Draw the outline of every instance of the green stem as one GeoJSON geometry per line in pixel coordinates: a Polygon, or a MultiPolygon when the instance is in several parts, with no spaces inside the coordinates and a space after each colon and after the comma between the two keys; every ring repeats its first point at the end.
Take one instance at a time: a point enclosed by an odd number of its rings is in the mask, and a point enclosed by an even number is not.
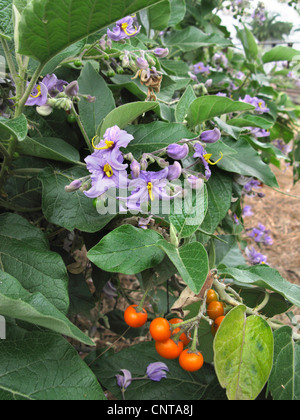
{"type": "Polygon", "coordinates": [[[4,157],[9,158],[9,155],[7,150],[0,142],[0,150],[3,156],[4,157]]]}
{"type": "Polygon", "coordinates": [[[2,38],[1,37],[1,42],[3,50],[5,54],[5,55],[9,70],[14,81],[16,83],[18,78],[18,74],[16,70],[14,62],[8,45],[6,40],[2,38]]]}
{"type": "Polygon", "coordinates": [[[21,98],[16,104],[15,117],[17,117],[22,114],[25,104],[31,93],[34,87],[37,82],[40,75],[44,67],[44,64],[39,64],[26,89],[25,92],[21,98]]]}
{"type": "Polygon", "coordinates": [[[72,103],[72,106],[71,111],[74,116],[82,134],[90,152],[92,153],[93,152],[93,148],[90,140],[86,132],[80,117],[77,112],[75,108],[74,103],[72,103]]]}
{"type": "Polygon", "coordinates": [[[197,351],[198,337],[198,326],[196,326],[194,330],[194,332],[192,344],[190,349],[192,352],[196,352],[197,351]]]}

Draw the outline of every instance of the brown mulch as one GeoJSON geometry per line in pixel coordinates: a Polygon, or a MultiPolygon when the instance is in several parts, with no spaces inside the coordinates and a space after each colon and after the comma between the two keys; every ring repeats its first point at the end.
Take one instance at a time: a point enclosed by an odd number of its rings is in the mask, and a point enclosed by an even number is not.
{"type": "Polygon", "coordinates": [[[281,169],[274,167],[272,169],[278,181],[281,191],[288,194],[298,196],[299,198],[284,195],[264,185],[260,191],[264,193],[265,197],[261,199],[257,197],[246,199],[246,204],[251,205],[254,216],[245,218],[245,228],[249,229],[254,227],[261,223],[270,229],[273,240],[273,246],[263,247],[261,252],[268,257],[268,262],[270,266],[278,270],[283,277],[292,283],[300,284],[300,261],[299,257],[300,253],[300,182],[293,186],[293,177],[292,168],[286,168],[283,162],[281,169]]]}

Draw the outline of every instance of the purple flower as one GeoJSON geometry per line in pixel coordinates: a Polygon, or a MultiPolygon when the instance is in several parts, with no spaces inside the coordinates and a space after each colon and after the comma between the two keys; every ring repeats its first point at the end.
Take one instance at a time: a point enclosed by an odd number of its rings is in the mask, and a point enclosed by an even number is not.
{"type": "Polygon", "coordinates": [[[122,165],[123,158],[121,154],[122,160],[117,161],[117,164],[113,161],[108,158],[105,158],[102,156],[100,151],[96,151],[85,159],[87,165],[87,169],[91,172],[91,187],[88,191],[84,191],[85,195],[90,198],[97,198],[103,194],[111,188],[124,188],[127,184],[127,174],[126,170],[119,170],[119,167],[122,166],[122,169],[127,168],[127,165],[122,165]]]}
{"type": "Polygon", "coordinates": [[[168,366],[164,363],[159,362],[155,362],[148,365],[147,370],[147,375],[149,379],[156,382],[160,382],[162,379],[167,377],[167,372],[169,372],[169,370],[168,366]]]}
{"type": "Polygon", "coordinates": [[[130,166],[131,172],[132,177],[135,178],[139,178],[141,169],[141,165],[134,159],[131,164],[130,166]]]}
{"type": "Polygon", "coordinates": [[[97,156],[101,156],[103,159],[108,160],[112,162],[115,169],[120,170],[125,170],[128,166],[123,164],[123,156],[120,150],[120,147],[125,148],[127,147],[129,143],[133,140],[133,136],[129,134],[124,130],[120,130],[120,128],[116,125],[108,129],[107,129],[104,135],[104,140],[101,140],[99,144],[94,147],[98,153],[97,156]]]}
{"type": "Polygon", "coordinates": [[[257,180],[253,179],[250,179],[244,186],[244,191],[249,194],[251,194],[254,187],[260,189],[261,187],[261,182],[257,180]]]}
{"type": "Polygon", "coordinates": [[[239,80],[243,80],[245,76],[245,74],[241,71],[239,71],[235,76],[235,78],[239,80]]]}
{"type": "Polygon", "coordinates": [[[49,74],[43,78],[43,82],[46,87],[47,87],[48,91],[51,96],[55,96],[58,93],[63,91],[64,85],[68,85],[68,82],[58,79],[56,75],[54,74],[49,75],[49,74]]]}
{"type": "Polygon", "coordinates": [[[269,234],[270,232],[263,224],[259,223],[257,227],[252,229],[251,234],[250,232],[249,237],[253,238],[257,243],[262,243],[266,246],[269,246],[273,244],[273,240],[272,238],[269,234]]]}
{"type": "Polygon", "coordinates": [[[149,64],[145,58],[141,57],[139,57],[136,61],[139,68],[143,70],[147,70],[149,68],[149,64]]]}
{"type": "Polygon", "coordinates": [[[134,36],[135,36],[140,32],[141,28],[141,26],[138,27],[134,26],[135,21],[135,17],[131,16],[128,16],[116,22],[116,26],[113,29],[113,31],[107,30],[107,34],[110,39],[117,42],[118,41],[125,39],[129,39],[134,36]]]}
{"type": "Polygon", "coordinates": [[[197,77],[194,73],[190,72],[188,72],[188,74],[193,81],[198,82],[198,78],[197,77]]]}
{"type": "Polygon", "coordinates": [[[222,53],[215,53],[212,60],[215,65],[216,65],[219,70],[221,66],[225,68],[229,67],[228,66],[228,60],[226,56],[222,53]]]}
{"type": "Polygon", "coordinates": [[[252,248],[246,247],[245,252],[248,259],[249,263],[253,265],[262,264],[268,264],[267,261],[267,257],[264,255],[256,251],[254,247],[250,247],[252,248]]]}
{"type": "Polygon", "coordinates": [[[194,175],[192,175],[187,178],[189,184],[192,189],[197,190],[202,188],[204,183],[203,179],[198,177],[194,175]]]}
{"type": "Polygon", "coordinates": [[[128,388],[130,385],[132,381],[132,376],[131,372],[125,369],[120,370],[121,373],[122,371],[122,375],[119,374],[117,375],[116,376],[118,386],[124,390],[128,388]]]}
{"type": "Polygon", "coordinates": [[[186,143],[182,145],[176,144],[170,144],[167,148],[167,153],[169,157],[175,160],[181,160],[187,157],[187,156],[189,152],[189,148],[187,144],[186,143]]]}
{"type": "Polygon", "coordinates": [[[240,99],[240,101],[248,103],[256,107],[255,110],[257,112],[260,114],[269,112],[270,111],[268,107],[267,109],[266,103],[263,100],[258,98],[259,97],[251,97],[250,95],[246,95],[244,99],[240,99]]]}
{"type": "Polygon", "coordinates": [[[233,220],[236,225],[240,225],[240,222],[236,214],[233,214],[233,220]]]}
{"type": "Polygon", "coordinates": [[[223,97],[227,97],[227,94],[226,93],[218,92],[215,96],[223,97]]]}
{"type": "Polygon", "coordinates": [[[140,178],[129,181],[129,189],[133,190],[130,196],[125,199],[127,208],[131,210],[142,211],[141,206],[144,203],[149,203],[149,201],[153,201],[158,199],[169,200],[173,199],[177,195],[171,196],[167,194],[166,189],[168,182],[167,178],[169,169],[166,168],[158,172],[153,172],[141,171],[140,178]]]}
{"type": "Polygon", "coordinates": [[[257,228],[253,228],[250,234],[249,233],[249,237],[253,238],[255,242],[259,243],[262,242],[262,237],[264,234],[264,232],[257,228]]]}
{"type": "Polygon", "coordinates": [[[200,140],[206,143],[214,143],[221,139],[221,133],[219,129],[217,128],[216,128],[212,130],[204,131],[200,136],[200,140]]]}
{"type": "Polygon", "coordinates": [[[254,213],[252,211],[252,206],[248,205],[245,205],[242,211],[243,218],[244,217],[249,217],[254,215],[254,213]]]}
{"type": "Polygon", "coordinates": [[[152,215],[147,218],[139,218],[138,225],[141,229],[147,230],[148,225],[149,227],[150,222],[154,222],[155,221],[153,220],[152,215]]]}
{"type": "Polygon", "coordinates": [[[45,105],[48,99],[48,90],[44,83],[40,82],[39,84],[35,85],[35,86],[27,100],[25,105],[30,106],[35,106],[33,105],[41,106],[45,105]]]}
{"type": "Polygon", "coordinates": [[[209,74],[210,72],[210,68],[209,66],[205,66],[203,62],[200,62],[194,65],[194,73],[197,74],[209,74]]]}
{"type": "Polygon", "coordinates": [[[199,158],[202,162],[204,166],[205,170],[205,177],[208,181],[209,180],[211,176],[211,171],[209,165],[215,165],[223,158],[223,154],[221,152],[221,158],[219,158],[216,162],[212,162],[210,159],[213,155],[208,153],[207,152],[201,144],[197,143],[194,147],[196,152],[193,156],[195,158],[199,158]]]}
{"type": "Polygon", "coordinates": [[[270,136],[270,132],[264,129],[257,128],[253,127],[249,127],[250,131],[251,129],[251,134],[256,138],[261,138],[268,137],[270,136]]]}

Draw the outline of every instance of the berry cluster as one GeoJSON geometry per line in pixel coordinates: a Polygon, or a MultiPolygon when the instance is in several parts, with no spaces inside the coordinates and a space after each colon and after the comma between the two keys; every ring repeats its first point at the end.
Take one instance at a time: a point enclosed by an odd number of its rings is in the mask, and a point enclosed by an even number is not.
{"type": "Polygon", "coordinates": [[[225,317],[224,314],[225,312],[223,303],[219,301],[219,298],[216,292],[212,289],[210,289],[207,293],[207,297],[206,301],[207,305],[207,314],[211,320],[215,321],[214,322],[211,329],[213,335],[215,335],[217,331],[225,317]]]}

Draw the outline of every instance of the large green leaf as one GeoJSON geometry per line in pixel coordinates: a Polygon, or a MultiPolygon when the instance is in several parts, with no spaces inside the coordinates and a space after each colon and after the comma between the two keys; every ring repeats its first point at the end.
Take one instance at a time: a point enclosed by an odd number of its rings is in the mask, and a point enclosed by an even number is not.
{"type": "Polygon", "coordinates": [[[300,286],[288,282],[287,280],[283,279],[277,270],[264,265],[250,267],[242,266],[235,268],[223,268],[219,271],[221,276],[227,276],[233,278],[237,283],[257,286],[277,292],[290,302],[300,307],[300,286]]]}
{"type": "Polygon", "coordinates": [[[248,110],[252,110],[256,108],[251,105],[241,101],[234,101],[230,99],[225,97],[215,96],[202,96],[194,101],[190,106],[188,112],[187,119],[190,126],[194,127],[202,123],[215,117],[230,113],[247,111],[248,110]]]}
{"type": "Polygon", "coordinates": [[[263,62],[266,63],[280,61],[292,61],[294,57],[299,56],[300,56],[300,51],[289,47],[283,46],[277,46],[264,54],[262,58],[263,62]]]}
{"type": "Polygon", "coordinates": [[[132,14],[146,7],[159,3],[162,0],[114,0],[107,2],[103,2],[103,0],[89,0],[85,1],[77,0],[32,0],[23,11],[19,28],[19,53],[32,57],[44,64],[60,52],[72,44],[87,37],[92,34],[124,17],[132,14]]]}
{"type": "Polygon", "coordinates": [[[164,250],[172,262],[174,264],[183,280],[196,295],[200,292],[207,278],[209,269],[208,256],[206,251],[203,245],[197,242],[189,243],[179,248],[178,248],[164,240],[162,240],[157,245],[164,250]]]}
{"type": "Polygon", "coordinates": [[[61,139],[55,138],[36,138],[26,137],[26,139],[19,144],[17,149],[20,154],[37,157],[69,163],[75,163],[80,161],[80,156],[78,151],[73,147],[61,139]]]}
{"type": "Polygon", "coordinates": [[[13,119],[1,118],[0,119],[0,133],[2,134],[3,130],[6,134],[7,135],[12,136],[18,140],[19,141],[21,141],[25,139],[27,135],[28,129],[27,121],[26,117],[22,114],[18,117],[13,119]]]}
{"type": "Polygon", "coordinates": [[[163,260],[164,254],[156,245],[163,237],[156,232],[151,230],[144,230],[136,228],[131,225],[123,225],[108,234],[93,248],[88,253],[88,257],[95,265],[104,270],[110,272],[117,272],[130,275],[136,274],[149,268],[155,267],[163,260]]]}
{"type": "Polygon", "coordinates": [[[226,388],[227,394],[229,400],[254,400],[260,394],[268,379],[272,369],[274,346],[274,341],[272,331],[269,325],[259,316],[246,317],[246,306],[240,305],[229,312],[220,327],[215,338],[214,345],[214,364],[219,381],[222,387],[226,388]]]}
{"type": "Polygon", "coordinates": [[[148,16],[150,28],[154,30],[158,30],[161,31],[167,28],[170,25],[168,25],[170,17],[171,12],[170,8],[170,4],[169,0],[164,0],[166,1],[163,1],[157,5],[153,6],[148,9],[148,16]]]}
{"type": "Polygon", "coordinates": [[[0,268],[14,277],[21,283],[22,287],[31,293],[39,292],[45,296],[54,306],[62,312],[66,313],[68,309],[69,301],[67,289],[68,278],[66,268],[63,261],[59,255],[50,251],[48,242],[43,232],[39,229],[34,227],[25,219],[15,214],[7,213],[0,215],[0,268]]]}
{"type": "Polygon", "coordinates": [[[207,189],[205,185],[200,189],[195,190],[187,189],[186,191],[187,195],[185,195],[184,200],[179,200],[175,199],[174,204],[174,211],[171,212],[169,219],[176,229],[178,234],[179,239],[186,238],[190,236],[199,228],[203,221],[207,212],[208,204],[207,189]]]}
{"type": "Polygon", "coordinates": [[[93,67],[91,63],[87,63],[83,69],[78,80],[80,94],[85,95],[90,95],[96,98],[95,102],[90,103],[83,99],[80,100],[79,107],[80,116],[87,134],[92,139],[95,135],[98,127],[102,121],[115,107],[115,102],[111,91],[104,80],[93,67]]]}
{"type": "Polygon", "coordinates": [[[219,224],[225,217],[231,205],[232,193],[232,184],[233,186],[232,178],[226,174],[219,171],[214,170],[210,179],[206,184],[208,192],[208,210],[205,218],[201,226],[201,229],[209,233],[213,233],[219,224]]]}
{"type": "Polygon", "coordinates": [[[176,107],[175,113],[176,121],[179,122],[184,122],[185,118],[186,118],[187,112],[191,103],[197,98],[193,88],[189,85],[186,90],[180,99],[176,107]]]}
{"type": "Polygon", "coordinates": [[[274,360],[273,369],[268,384],[268,388],[274,400],[280,400],[284,401],[289,400],[300,400],[300,342],[294,342],[292,335],[292,328],[285,326],[274,332],[275,347],[274,350],[274,360]]]}
{"type": "Polygon", "coordinates": [[[218,34],[207,34],[203,32],[199,29],[193,26],[190,26],[185,29],[171,33],[165,40],[167,47],[176,47],[185,52],[192,51],[202,47],[207,47],[216,45],[224,47],[232,46],[231,41],[225,38],[218,34]]]}
{"type": "Polygon", "coordinates": [[[150,153],[165,148],[170,144],[175,143],[185,138],[191,139],[195,136],[183,125],[178,123],[167,123],[158,121],[147,124],[142,124],[135,126],[128,127],[128,132],[133,135],[134,139],[127,148],[129,152],[133,153],[136,157],[140,157],[144,153],[150,153]]]}
{"type": "Polygon", "coordinates": [[[264,183],[269,186],[278,188],[278,184],[275,176],[269,166],[262,161],[260,156],[258,152],[252,148],[245,138],[240,138],[238,142],[227,140],[225,143],[237,152],[236,155],[226,156],[222,159],[218,165],[223,170],[257,178],[264,183]]]}
{"type": "Polygon", "coordinates": [[[94,346],[94,342],[88,338],[85,334],[69,321],[70,320],[52,304],[39,292],[31,293],[24,289],[18,280],[10,275],[0,270],[0,314],[11,318],[15,318],[24,321],[47,328],[53,331],[72,338],[90,346],[94,346]]]}
{"type": "Polygon", "coordinates": [[[85,168],[78,167],[74,167],[63,171],[53,168],[46,168],[43,172],[39,174],[39,178],[42,183],[43,190],[42,201],[42,206],[44,215],[48,221],[71,231],[75,228],[85,232],[93,233],[99,231],[109,223],[113,219],[115,215],[107,214],[100,215],[93,205],[93,200],[85,196],[83,192],[79,191],[71,192],[66,192],[65,187],[75,180],[89,175],[85,168]]]}
{"type": "Polygon", "coordinates": [[[81,359],[76,351],[67,341],[57,334],[51,333],[31,332],[26,333],[24,337],[13,340],[6,340],[0,341],[0,400],[47,400],[51,401],[56,400],[107,400],[94,375],[91,371],[81,359]]]}
{"type": "Polygon", "coordinates": [[[161,362],[165,363],[168,367],[169,371],[166,378],[159,382],[155,382],[150,380],[138,381],[133,381],[126,391],[126,400],[170,401],[213,400],[222,400],[226,398],[224,392],[219,385],[215,375],[213,367],[206,363],[200,371],[193,373],[185,372],[179,365],[178,360],[167,360],[160,357],[155,350],[154,342],[144,342],[130,347],[123,350],[117,354],[106,355],[95,360],[97,354],[93,353],[85,360],[91,364],[91,368],[102,385],[120,400],[122,397],[115,375],[120,373],[120,369],[129,369],[133,377],[141,377],[145,376],[147,367],[150,363],[161,362]]]}
{"type": "Polygon", "coordinates": [[[137,118],[147,112],[152,110],[157,107],[158,103],[156,102],[133,102],[121,106],[113,110],[105,117],[103,121],[100,125],[97,130],[97,134],[101,139],[108,128],[117,125],[121,129],[123,129],[137,118]]]}

